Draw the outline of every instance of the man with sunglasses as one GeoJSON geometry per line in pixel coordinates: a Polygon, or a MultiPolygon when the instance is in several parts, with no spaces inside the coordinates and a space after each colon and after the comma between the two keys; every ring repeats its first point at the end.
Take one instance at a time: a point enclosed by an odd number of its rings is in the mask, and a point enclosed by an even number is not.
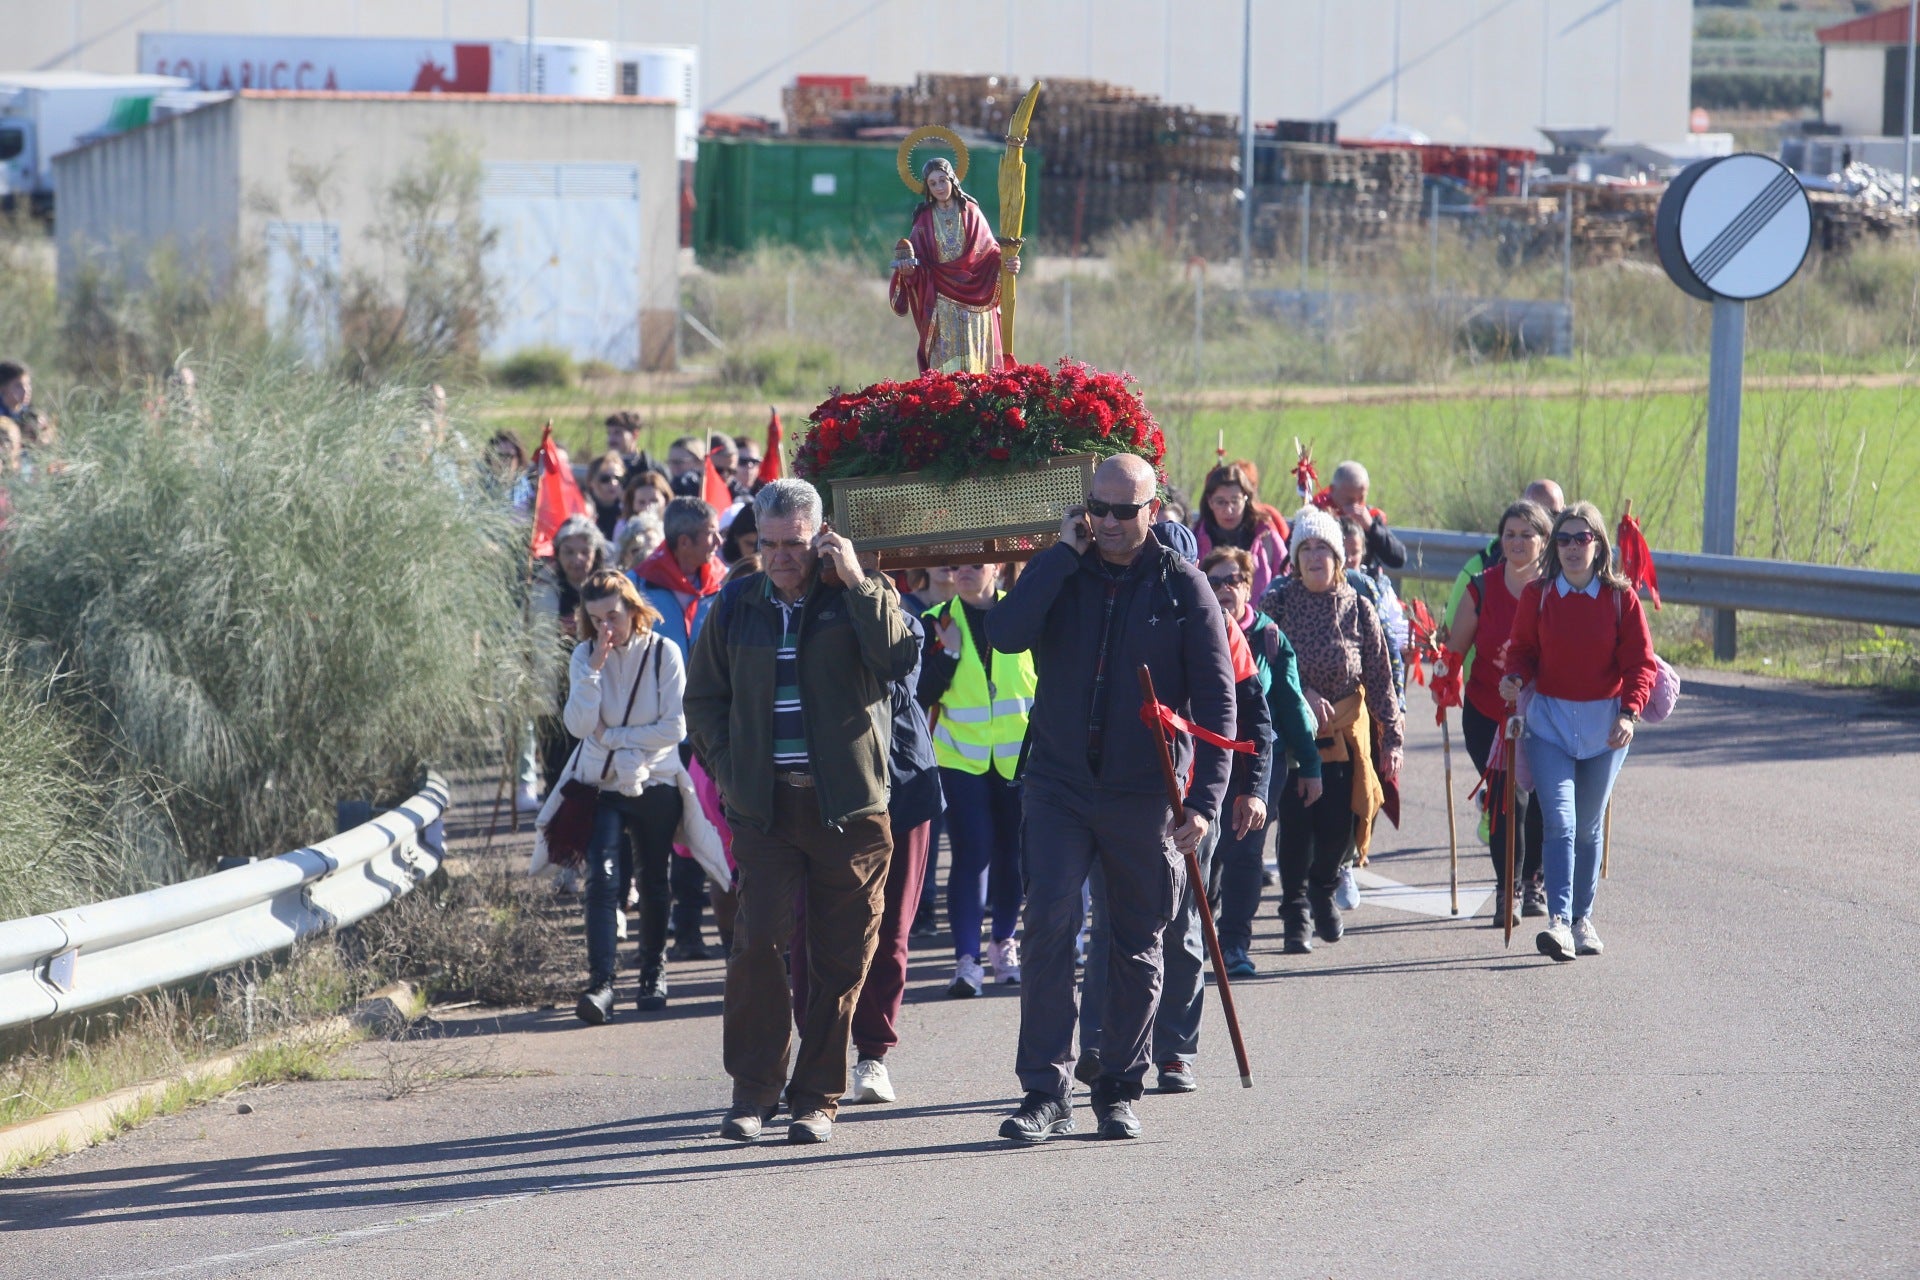
{"type": "Polygon", "coordinates": [[[1026,902],[1021,1025],[1015,1066],[1026,1098],[1000,1129],[1002,1137],[1031,1144],[1074,1129],[1071,1101],[1075,1007],[1075,942],[1082,920],[1081,889],[1097,865],[1105,880],[1110,949],[1101,1040],[1102,1070],[1091,1091],[1101,1138],[1134,1138],[1141,1132],[1132,1104],[1140,1097],[1162,980],[1161,937],[1184,888],[1183,850],[1196,849],[1220,813],[1230,773],[1225,751],[1182,735],[1176,741],[1176,769],[1192,780],[1180,813],[1171,813],[1153,730],[1142,722],[1138,666],[1148,666],[1160,701],[1200,726],[1229,739],[1235,732],[1234,676],[1220,609],[1203,575],[1149,535],[1158,508],[1155,471],[1143,458],[1124,454],[1106,459],[1095,473],[1088,502],[1067,512],[1058,544],[1039,554],[988,617],[988,641],[1002,653],[1032,652],[1038,680],[1024,774],[1026,902]]]}

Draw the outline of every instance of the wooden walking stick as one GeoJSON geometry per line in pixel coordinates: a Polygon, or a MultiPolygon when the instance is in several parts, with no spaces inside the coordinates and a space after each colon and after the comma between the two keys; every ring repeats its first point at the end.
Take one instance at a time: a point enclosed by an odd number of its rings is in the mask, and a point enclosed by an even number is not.
{"type": "Polygon", "coordinates": [[[1609,871],[1611,824],[1611,800],[1610,798],[1603,817],[1603,842],[1602,859],[1600,873],[1602,879],[1607,879],[1609,871]]]}
{"type": "Polygon", "coordinates": [[[1522,721],[1517,715],[1508,718],[1505,726],[1506,752],[1504,785],[1505,825],[1504,858],[1504,883],[1497,888],[1502,900],[1496,906],[1503,913],[1505,945],[1510,947],[1514,929],[1513,894],[1516,884],[1515,854],[1517,822],[1515,812],[1516,788],[1516,754],[1522,721]]]}
{"type": "Polygon", "coordinates": [[[1460,914],[1458,880],[1458,845],[1452,773],[1450,730],[1444,707],[1437,714],[1442,733],[1447,817],[1449,835],[1451,914],[1456,916],[1460,914]]]}
{"type": "MultiPolygon", "coordinates": [[[[1196,853],[1191,849],[1183,851],[1189,880],[1202,924],[1204,938],[1217,985],[1243,1087],[1252,1088],[1250,1066],[1223,958],[1196,853]]],[[[1150,728],[1157,747],[1173,816],[1178,820],[1183,808],[1183,798],[1164,728],[1156,721],[1150,728]]],[[[1138,671],[1145,708],[1157,706],[1158,702],[1148,665],[1140,664],[1138,671]]]]}

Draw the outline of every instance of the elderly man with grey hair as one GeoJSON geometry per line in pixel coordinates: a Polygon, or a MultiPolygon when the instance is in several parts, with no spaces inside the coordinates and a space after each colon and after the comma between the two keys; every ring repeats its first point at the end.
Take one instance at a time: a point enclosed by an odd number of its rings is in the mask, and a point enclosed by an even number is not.
{"type": "Polygon", "coordinates": [[[739,902],[723,1000],[723,1056],[734,1094],[719,1135],[734,1141],[753,1141],[772,1117],[785,1086],[793,1119],[787,1138],[798,1143],[825,1142],[846,1086],[853,1011],[876,944],[892,847],[888,812],[893,683],[914,669],[919,647],[889,580],[862,567],[850,542],[824,525],[819,494],[805,481],[784,478],[765,485],[753,502],[764,570],[723,587],[694,647],[685,705],[694,751],[718,786],[734,836],[739,902]],[[785,955],[793,931],[795,896],[805,890],[809,981],[797,1055],[792,1052],[793,1017],[785,955]]]}
{"type": "Polygon", "coordinates": [[[1315,497],[1315,505],[1354,522],[1362,531],[1365,545],[1364,565],[1369,568],[1402,569],[1407,561],[1407,550],[1388,526],[1383,512],[1367,503],[1370,480],[1366,467],[1357,461],[1347,460],[1337,465],[1327,489],[1315,497]]]}

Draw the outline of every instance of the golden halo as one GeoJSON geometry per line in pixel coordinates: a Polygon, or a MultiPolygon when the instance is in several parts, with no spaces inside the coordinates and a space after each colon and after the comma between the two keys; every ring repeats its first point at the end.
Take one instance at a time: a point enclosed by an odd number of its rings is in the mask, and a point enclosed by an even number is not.
{"type": "Polygon", "coordinates": [[[931,125],[918,128],[901,141],[897,154],[897,163],[899,174],[906,186],[917,195],[925,195],[925,186],[913,163],[913,150],[929,140],[937,139],[947,144],[954,151],[954,168],[956,184],[964,181],[969,167],[969,152],[965,144],[953,130],[944,126],[931,125]]]}

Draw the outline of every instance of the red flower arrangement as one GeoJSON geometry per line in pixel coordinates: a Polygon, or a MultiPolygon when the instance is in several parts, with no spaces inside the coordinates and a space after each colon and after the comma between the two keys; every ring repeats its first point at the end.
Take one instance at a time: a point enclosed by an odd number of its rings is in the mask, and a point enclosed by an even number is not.
{"type": "Polygon", "coordinates": [[[837,392],[814,410],[793,462],[796,476],[817,481],[925,470],[944,482],[970,475],[1013,473],[1063,455],[1086,453],[1102,456],[1130,452],[1146,458],[1158,472],[1165,454],[1165,437],[1143,402],[1130,375],[1097,372],[1080,362],[1064,359],[1054,366],[1020,365],[980,374],[928,372],[909,382],[884,381],[854,392],[837,392]]]}

